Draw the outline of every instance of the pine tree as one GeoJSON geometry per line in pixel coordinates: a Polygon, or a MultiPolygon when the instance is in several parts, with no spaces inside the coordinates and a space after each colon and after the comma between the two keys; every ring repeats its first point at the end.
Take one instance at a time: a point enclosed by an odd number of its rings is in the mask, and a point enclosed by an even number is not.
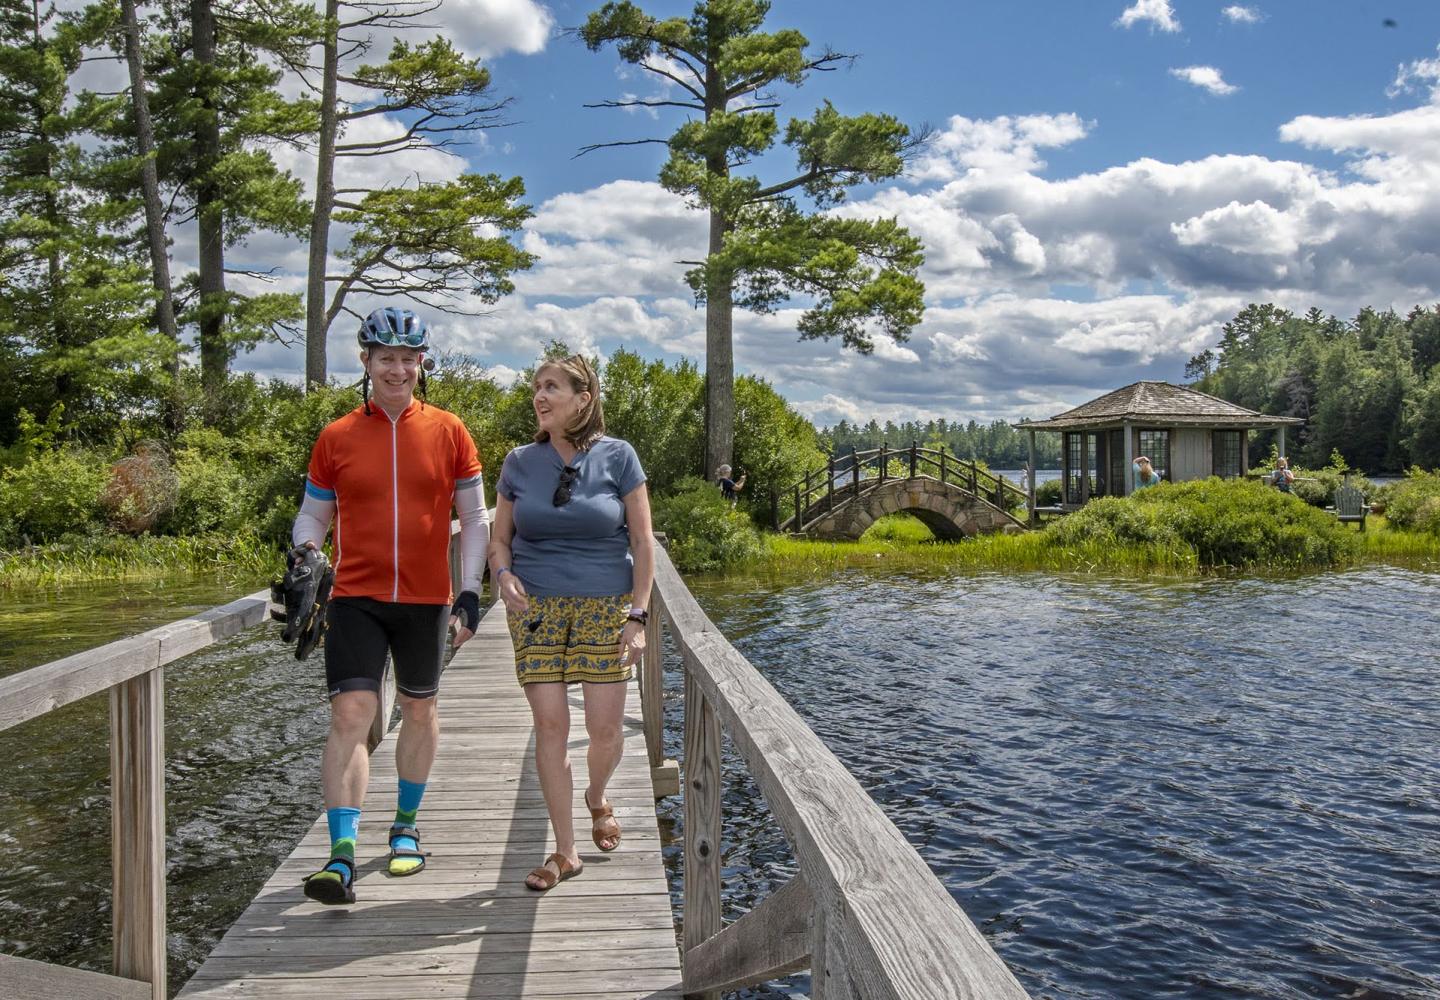
{"type": "Polygon", "coordinates": [[[813,72],[832,69],[852,58],[828,49],[810,54],[808,40],[797,30],[762,31],[771,4],[762,0],[700,0],[689,18],[658,19],[631,2],[608,3],[590,15],[580,33],[592,52],[613,43],[620,58],[678,87],[681,99],[611,99],[598,106],[621,108],[682,108],[694,114],[668,138],[604,143],[586,149],[650,142],[668,146],[670,157],[660,172],[661,183],[710,215],[707,255],[686,275],[692,291],[706,307],[706,469],[732,462],[734,428],[733,307],[737,305],[761,312],[772,311],[798,293],[812,302],[797,325],[801,339],[839,337],[846,346],[868,354],[876,332],[903,341],[923,314],[923,287],[915,275],[923,259],[920,242],[892,219],[846,219],[826,211],[844,200],[849,186],[896,177],[918,139],[890,115],[843,116],[827,101],[807,119],[791,119],[782,133],[775,112],[780,105],[772,90],[780,85],[799,86],[813,72]],[[794,174],[769,183],[737,171],[766,154],[778,140],[790,148],[798,164],[794,174]]]}

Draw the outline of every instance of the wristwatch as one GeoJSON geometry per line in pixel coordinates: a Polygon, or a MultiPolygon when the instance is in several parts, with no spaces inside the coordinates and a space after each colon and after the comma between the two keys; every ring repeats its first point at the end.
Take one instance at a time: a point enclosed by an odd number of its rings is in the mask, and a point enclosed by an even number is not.
{"type": "Polygon", "coordinates": [[[631,608],[627,616],[627,621],[631,621],[636,622],[644,626],[648,625],[648,610],[637,608],[631,608]]]}

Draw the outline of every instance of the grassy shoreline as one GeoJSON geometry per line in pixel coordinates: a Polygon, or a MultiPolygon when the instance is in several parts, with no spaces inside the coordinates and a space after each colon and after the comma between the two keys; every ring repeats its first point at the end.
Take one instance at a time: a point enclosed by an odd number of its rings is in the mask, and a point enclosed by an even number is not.
{"type": "MultiPolygon", "coordinates": [[[[897,571],[1046,572],[1132,576],[1188,577],[1217,571],[1201,565],[1193,547],[1172,543],[1117,544],[1098,540],[1063,546],[1046,545],[1043,534],[989,535],[954,543],[937,542],[922,523],[905,515],[884,519],[860,541],[824,541],[766,534],[763,554],[718,573],[727,576],[818,576],[843,570],[897,571]]],[[[215,535],[191,536],[101,536],[73,538],[65,543],[0,553],[0,590],[61,588],[96,582],[140,582],[207,573],[248,585],[279,572],[280,554],[256,535],[215,535]]],[[[1440,572],[1440,537],[1426,533],[1394,530],[1379,516],[1372,516],[1366,532],[1358,533],[1355,556],[1335,569],[1378,564],[1440,572]]],[[[1294,572],[1298,567],[1279,565],[1222,570],[1257,574],[1294,572]]]]}
{"type": "Polygon", "coordinates": [[[210,573],[221,579],[251,585],[279,571],[281,555],[255,535],[231,535],[211,534],[198,536],[74,536],[60,543],[0,553],[0,592],[22,589],[51,589],[103,582],[113,583],[151,581],[210,573]]]}

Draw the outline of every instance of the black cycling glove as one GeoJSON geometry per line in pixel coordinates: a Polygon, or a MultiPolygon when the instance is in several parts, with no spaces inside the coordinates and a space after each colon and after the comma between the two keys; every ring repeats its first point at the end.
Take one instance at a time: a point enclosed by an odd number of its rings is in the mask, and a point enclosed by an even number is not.
{"type": "Polygon", "coordinates": [[[480,617],[479,596],[475,592],[466,590],[460,593],[452,606],[451,613],[459,619],[458,625],[467,630],[473,632],[477,629],[480,617]]]}

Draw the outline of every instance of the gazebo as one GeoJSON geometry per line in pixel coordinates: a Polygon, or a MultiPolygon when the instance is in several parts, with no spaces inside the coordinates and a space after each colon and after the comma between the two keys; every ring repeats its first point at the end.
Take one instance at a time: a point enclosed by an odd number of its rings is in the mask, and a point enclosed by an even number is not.
{"type": "Polygon", "coordinates": [[[1177,482],[1216,476],[1239,477],[1248,472],[1248,431],[1277,428],[1279,455],[1286,455],[1285,428],[1303,423],[1301,419],[1262,414],[1190,388],[1159,381],[1140,381],[1116,390],[1046,420],[1024,421],[1011,426],[1029,433],[1028,504],[1032,519],[1035,512],[1034,468],[1036,431],[1052,431],[1062,433],[1062,511],[1075,510],[1096,496],[1127,496],[1134,490],[1132,459],[1146,454],[1163,480],[1177,482]]]}

